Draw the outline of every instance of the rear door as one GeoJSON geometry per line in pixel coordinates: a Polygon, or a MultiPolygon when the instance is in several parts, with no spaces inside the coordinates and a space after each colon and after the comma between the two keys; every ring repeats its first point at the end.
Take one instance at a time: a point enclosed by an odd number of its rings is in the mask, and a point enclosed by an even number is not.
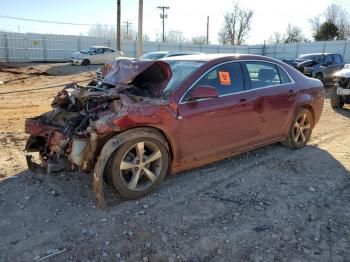
{"type": "Polygon", "coordinates": [[[103,48],[97,48],[92,54],[90,58],[91,63],[94,64],[100,64],[104,63],[104,52],[103,48]]]}
{"type": "Polygon", "coordinates": [[[332,57],[333,55],[334,66],[334,70],[335,72],[341,70],[344,66],[344,65],[341,55],[337,54],[333,54],[332,57]]]}
{"type": "Polygon", "coordinates": [[[180,150],[178,162],[184,162],[209,158],[214,157],[246,147],[254,133],[254,125],[257,120],[253,114],[249,105],[250,98],[246,95],[244,87],[244,80],[242,74],[240,62],[228,62],[215,66],[204,74],[200,79],[195,82],[183,96],[179,103],[179,113],[180,117],[178,129],[179,145],[176,147],[180,150]],[[191,100],[190,93],[201,85],[205,85],[215,87],[220,95],[216,98],[196,100],[191,100]]]}
{"type": "Polygon", "coordinates": [[[254,137],[252,143],[257,144],[281,138],[286,129],[287,129],[294,112],[297,101],[297,93],[295,84],[282,67],[273,63],[256,61],[243,62],[243,69],[248,82],[249,82],[249,97],[253,100],[249,109],[252,113],[251,119],[259,119],[256,122],[254,132],[254,137]]]}
{"type": "Polygon", "coordinates": [[[104,48],[104,63],[114,59],[116,56],[117,58],[117,52],[115,50],[108,48],[104,48]]]}
{"type": "Polygon", "coordinates": [[[333,76],[336,70],[336,66],[337,67],[333,59],[333,55],[327,54],[324,61],[324,64],[326,68],[323,73],[323,76],[325,81],[329,81],[333,76]]]}

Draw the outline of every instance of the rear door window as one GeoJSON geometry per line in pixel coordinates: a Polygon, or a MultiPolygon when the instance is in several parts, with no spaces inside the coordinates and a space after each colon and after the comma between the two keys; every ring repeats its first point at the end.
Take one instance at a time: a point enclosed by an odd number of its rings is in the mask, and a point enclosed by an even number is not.
{"type": "Polygon", "coordinates": [[[223,65],[216,66],[208,72],[204,74],[200,80],[196,84],[193,88],[196,88],[196,86],[204,85],[211,86],[216,88],[220,96],[225,95],[236,93],[244,90],[244,84],[243,77],[240,65],[238,62],[230,62],[232,63],[221,64],[223,65]]]}
{"type": "Polygon", "coordinates": [[[333,64],[333,60],[331,55],[327,55],[324,62],[325,65],[332,65],[333,64]]]}
{"type": "Polygon", "coordinates": [[[340,56],[341,55],[336,54],[334,56],[333,54],[333,59],[335,64],[342,64],[342,60],[340,56]]]}
{"type": "Polygon", "coordinates": [[[246,68],[250,82],[250,89],[256,89],[263,88],[269,86],[279,85],[286,81],[286,83],[290,82],[289,76],[285,75],[281,78],[280,75],[276,65],[268,63],[262,62],[245,62],[244,64],[246,68]],[[281,79],[283,78],[283,81],[281,79]]]}
{"type": "Polygon", "coordinates": [[[104,53],[114,53],[115,51],[111,49],[107,48],[104,48],[104,53]]]}

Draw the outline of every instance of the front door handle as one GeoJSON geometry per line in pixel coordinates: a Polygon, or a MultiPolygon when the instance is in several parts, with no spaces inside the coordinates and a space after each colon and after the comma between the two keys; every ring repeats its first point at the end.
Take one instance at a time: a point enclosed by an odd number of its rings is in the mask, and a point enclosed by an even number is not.
{"type": "Polygon", "coordinates": [[[242,106],[246,104],[247,100],[248,99],[243,98],[239,100],[238,105],[242,106]]]}

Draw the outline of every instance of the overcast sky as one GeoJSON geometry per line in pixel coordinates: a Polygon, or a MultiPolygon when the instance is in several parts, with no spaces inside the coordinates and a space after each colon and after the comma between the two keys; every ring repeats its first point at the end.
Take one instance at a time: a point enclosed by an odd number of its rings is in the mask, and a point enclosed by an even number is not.
{"type": "MultiPolygon", "coordinates": [[[[223,21],[223,15],[232,9],[232,0],[203,1],[199,0],[144,0],[144,31],[152,40],[162,32],[159,6],[169,6],[168,15],[165,26],[166,31],[170,29],[183,32],[186,38],[190,38],[194,36],[206,34],[206,17],[210,15],[210,41],[216,45],[218,34],[223,21]]],[[[240,0],[241,7],[252,9],[254,13],[252,25],[252,29],[249,34],[248,44],[259,44],[266,40],[276,31],[284,32],[289,22],[302,28],[306,37],[311,38],[310,29],[308,18],[318,15],[331,3],[342,4],[350,12],[350,0],[244,0],[240,0]]],[[[93,24],[97,23],[114,25],[116,21],[116,0],[101,0],[97,1],[75,0],[29,0],[1,0],[0,15],[12,16],[46,20],[93,24]]],[[[0,18],[0,30],[27,32],[61,34],[87,34],[88,26],[56,25],[12,20],[0,18]]],[[[134,29],[137,29],[137,20],[138,0],[122,0],[122,21],[132,21],[134,29]]]]}

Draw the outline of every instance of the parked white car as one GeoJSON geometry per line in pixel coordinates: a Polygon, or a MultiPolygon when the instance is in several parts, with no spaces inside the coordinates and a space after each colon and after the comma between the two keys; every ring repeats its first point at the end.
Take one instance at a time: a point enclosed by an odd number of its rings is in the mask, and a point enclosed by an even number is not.
{"type": "Polygon", "coordinates": [[[114,49],[108,47],[102,46],[93,46],[88,48],[80,50],[80,51],[75,53],[70,57],[70,61],[73,65],[77,65],[86,66],[92,64],[103,64],[117,57],[123,56],[123,52],[114,50],[114,49]]]}

